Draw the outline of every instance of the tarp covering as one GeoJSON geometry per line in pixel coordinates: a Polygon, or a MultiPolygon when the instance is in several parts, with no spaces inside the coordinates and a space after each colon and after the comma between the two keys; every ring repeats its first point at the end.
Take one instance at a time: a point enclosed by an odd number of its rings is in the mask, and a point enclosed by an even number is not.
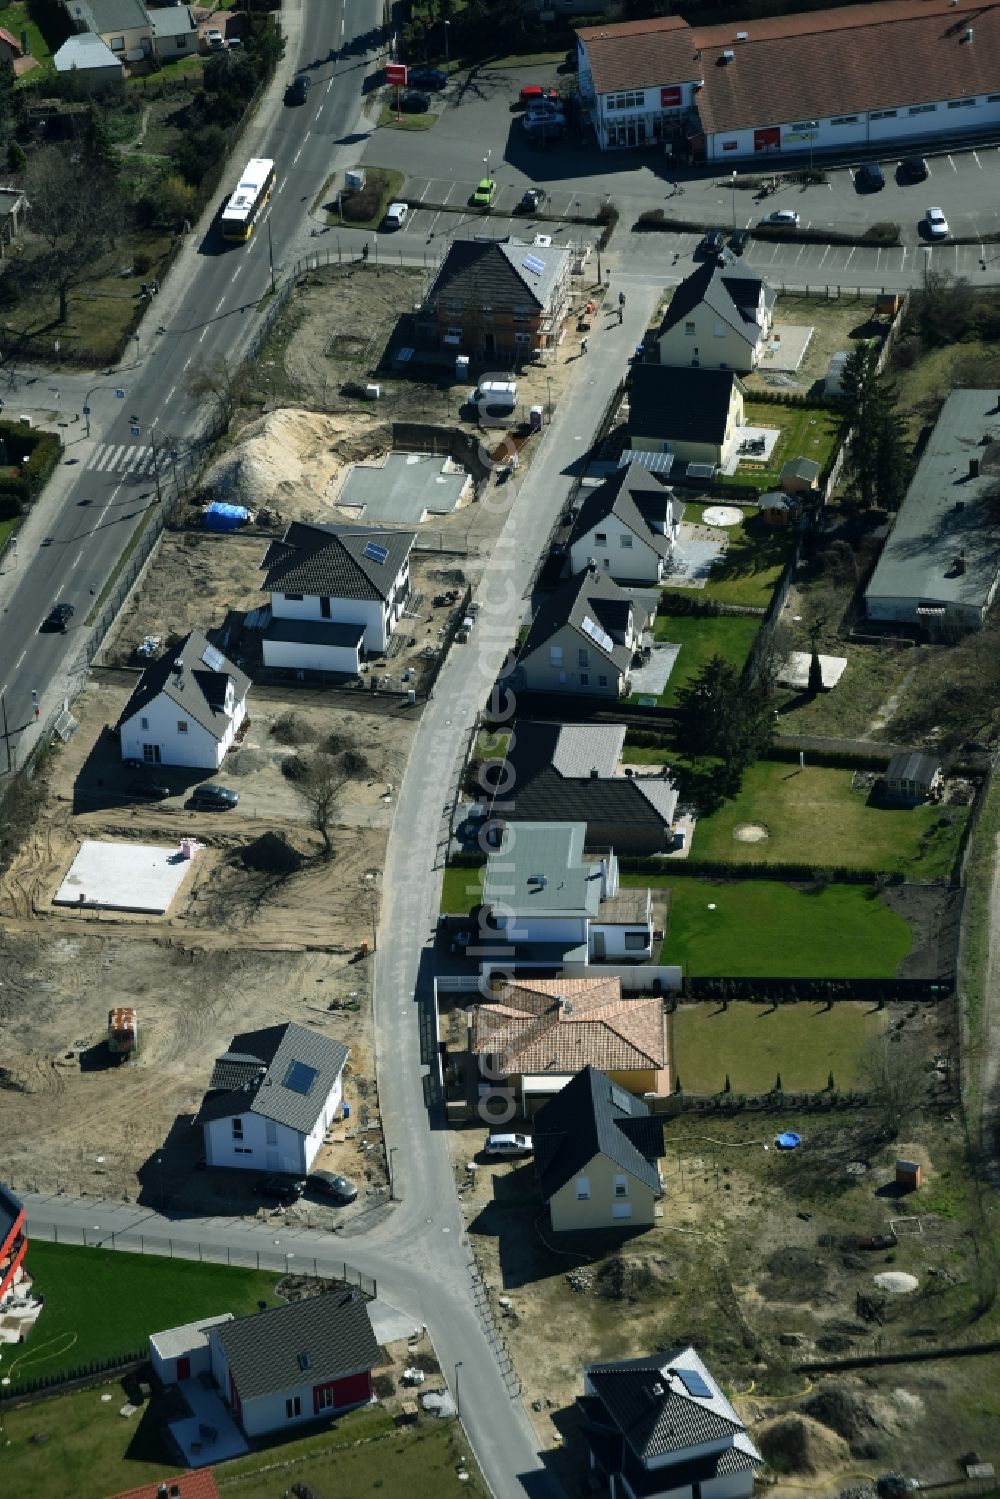
{"type": "Polygon", "coordinates": [[[207,507],[205,514],[205,529],[217,531],[232,531],[247,523],[251,518],[249,510],[245,507],[218,502],[214,502],[207,507]]]}

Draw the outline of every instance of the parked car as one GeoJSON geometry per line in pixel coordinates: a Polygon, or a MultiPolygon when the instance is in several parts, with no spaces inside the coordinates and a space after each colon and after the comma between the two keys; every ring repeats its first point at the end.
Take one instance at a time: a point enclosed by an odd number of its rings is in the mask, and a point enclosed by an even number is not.
{"type": "Polygon", "coordinates": [[[472,205],[486,207],[491,205],[496,197],[497,189],[496,181],[489,176],[480,180],[472,196],[472,205]]]}
{"type": "Polygon", "coordinates": [[[298,73],[293,79],[286,89],[285,96],[285,103],[291,105],[304,105],[307,101],[311,85],[311,79],[308,74],[298,73]]]}
{"type": "Polygon", "coordinates": [[[530,1155],[533,1151],[533,1141],[531,1136],[519,1133],[492,1133],[488,1136],[484,1149],[486,1154],[490,1156],[505,1156],[512,1157],[530,1155]]]}
{"type": "Polygon", "coordinates": [[[165,800],[172,794],[169,788],[164,784],[142,779],[132,779],[126,786],[126,793],[133,797],[151,800],[165,800]]]}
{"type": "Polygon", "coordinates": [[[211,27],[205,31],[205,39],[207,46],[210,50],[223,50],[225,46],[225,40],[222,32],[219,28],[211,27]]]}
{"type": "Polygon", "coordinates": [[[729,247],[735,255],[742,255],[751,238],[750,229],[742,228],[744,229],[738,229],[731,234],[729,240],[729,247]]]}
{"type": "Polygon", "coordinates": [[[320,1195],[331,1199],[338,1204],[345,1205],[356,1200],[358,1193],[358,1187],[353,1181],[341,1175],[325,1170],[318,1170],[308,1175],[307,1182],[309,1189],[320,1195]]]}
{"type": "Polygon", "coordinates": [[[223,786],[210,783],[195,787],[190,798],[191,807],[209,810],[228,810],[236,807],[239,801],[239,791],[223,786]]]}
{"type": "Polygon", "coordinates": [[[877,163],[865,163],[858,169],[855,179],[856,186],[859,191],[878,191],[885,187],[885,177],[882,167],[877,163]]]}
{"type": "Polygon", "coordinates": [[[430,66],[408,69],[408,85],[420,89],[426,89],[437,92],[444,89],[449,81],[448,73],[438,68],[430,66]]]}
{"type": "Polygon", "coordinates": [[[797,211],[785,208],[772,211],[761,220],[761,224],[788,227],[797,227],[800,222],[800,216],[797,211]]]}
{"type": "Polygon", "coordinates": [[[547,142],[562,139],[566,133],[566,121],[561,115],[530,115],[525,117],[522,122],[524,129],[530,140],[547,142]]]}
{"type": "Polygon", "coordinates": [[[386,210],[383,222],[386,229],[398,229],[404,224],[408,215],[408,205],[404,202],[394,202],[389,204],[386,210]]]}
{"type": "Polygon", "coordinates": [[[256,1181],[253,1187],[254,1195],[276,1202],[280,1206],[291,1206],[300,1199],[306,1187],[306,1181],[287,1176],[272,1174],[256,1181]]]}
{"type": "Polygon", "coordinates": [[[900,163],[901,173],[908,181],[915,182],[926,180],[929,175],[929,170],[926,160],[921,156],[911,155],[903,158],[900,163]]]}
{"type": "Polygon", "coordinates": [[[551,101],[542,101],[529,108],[524,118],[524,124],[533,126],[542,123],[565,123],[566,115],[565,110],[560,103],[551,101]]]}
{"type": "Polygon", "coordinates": [[[529,84],[521,88],[519,95],[519,103],[524,106],[530,106],[545,100],[556,101],[559,97],[559,91],[554,87],[544,87],[538,84],[529,84]]]}
{"type": "Polygon", "coordinates": [[[543,206],[547,199],[547,194],[543,189],[531,188],[525,191],[515,211],[522,213],[533,213],[543,206]]]}
{"type": "Polygon", "coordinates": [[[862,1250],[879,1251],[889,1250],[895,1247],[898,1241],[895,1233],[888,1233],[860,1237],[857,1242],[857,1247],[862,1250]]]}
{"type": "Polygon", "coordinates": [[[925,216],[926,232],[931,239],[941,239],[947,237],[950,231],[946,217],[940,207],[929,207],[925,216]]]}
{"type": "Polygon", "coordinates": [[[42,623],[41,629],[46,632],[53,631],[66,633],[70,621],[75,613],[74,606],[65,602],[56,602],[42,623]]]}
{"type": "Polygon", "coordinates": [[[401,111],[409,113],[423,113],[428,111],[430,106],[430,98],[427,94],[413,90],[408,90],[401,95],[399,103],[401,111]]]}
{"type": "Polygon", "coordinates": [[[695,252],[696,256],[703,258],[715,257],[722,253],[725,245],[725,235],[721,229],[709,229],[698,245],[695,252]]]}

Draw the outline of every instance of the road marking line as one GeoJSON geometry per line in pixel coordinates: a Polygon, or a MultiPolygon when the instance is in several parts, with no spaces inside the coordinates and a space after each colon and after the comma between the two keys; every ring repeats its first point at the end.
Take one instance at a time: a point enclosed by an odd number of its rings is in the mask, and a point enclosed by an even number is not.
{"type": "Polygon", "coordinates": [[[176,390],[176,385],[173,385],[167,395],[166,400],[168,402],[171,400],[176,390]]]}
{"type": "Polygon", "coordinates": [[[16,669],[19,669],[23,662],[26,654],[26,650],[21,653],[16,664],[16,669]]]}
{"type": "Polygon", "coordinates": [[[951,166],[953,171],[957,172],[957,167],[951,155],[949,153],[946,158],[951,166]]]}
{"type": "Polygon", "coordinates": [[[203,341],[208,332],[207,325],[202,331],[199,337],[199,343],[203,341]]]}
{"type": "Polygon", "coordinates": [[[301,154],[301,145],[299,149],[293,158],[293,165],[296,164],[301,154]]]}
{"type": "Polygon", "coordinates": [[[971,153],[972,157],[976,163],[977,167],[982,171],[982,164],[979,159],[977,152],[974,149],[971,153]]]}
{"type": "Polygon", "coordinates": [[[191,362],[193,356],[189,356],[185,362],[183,366],[183,370],[187,370],[191,362]]]}
{"type": "Polygon", "coordinates": [[[83,557],[82,549],[73,562],[71,566],[71,570],[75,570],[77,568],[83,557]]]}
{"type": "Polygon", "coordinates": [[[216,305],[214,310],[216,314],[220,312],[223,304],[224,298],[220,298],[216,305]]]}

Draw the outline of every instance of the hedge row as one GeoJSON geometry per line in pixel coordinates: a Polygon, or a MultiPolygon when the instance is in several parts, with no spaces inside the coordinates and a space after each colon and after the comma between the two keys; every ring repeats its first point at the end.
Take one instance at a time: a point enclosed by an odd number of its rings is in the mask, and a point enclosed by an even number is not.
{"type": "Polygon", "coordinates": [[[144,1361],[148,1356],[148,1349],[134,1351],[80,1365],[71,1370],[47,1374],[0,1389],[0,1402],[11,1401],[46,1390],[58,1391],[61,1387],[123,1369],[144,1361]]]}
{"type": "Polygon", "coordinates": [[[765,1001],[775,1004],[807,1003],[861,1000],[882,1003],[892,1001],[939,1000],[954,991],[954,979],[951,975],[932,980],[917,979],[777,978],[766,977],[730,978],[685,977],[684,997],[694,1002],[711,1000],[723,1003],[765,1001]]]}
{"type": "Polygon", "coordinates": [[[887,747],[884,752],[874,751],[869,753],[859,751],[811,749],[805,746],[771,744],[764,758],[789,763],[798,763],[800,752],[806,756],[807,764],[818,765],[827,768],[884,770],[888,764],[892,753],[887,747]]]}
{"type": "MultiPolygon", "coordinates": [[[[760,223],[752,229],[752,239],[786,243],[847,245],[856,246],[898,246],[900,242],[900,229],[898,223],[875,223],[858,234],[828,229],[823,230],[791,226],[760,223]]],[[[690,232],[703,233],[719,226],[701,221],[668,217],[662,208],[643,211],[633,224],[633,232],[664,232],[671,233],[690,232]]]]}
{"type": "Polygon", "coordinates": [[[695,859],[673,860],[668,864],[660,857],[619,855],[619,865],[622,872],[652,875],[669,874],[671,879],[685,877],[724,880],[764,880],[800,883],[812,885],[832,883],[861,885],[886,884],[898,885],[904,882],[904,872],[857,867],[820,866],[790,863],[749,861],[695,859]]]}
{"type": "Polygon", "coordinates": [[[4,495],[20,501],[18,509],[10,511],[3,519],[20,513],[20,508],[39,493],[56,467],[63,450],[62,440],[56,435],[46,432],[33,432],[17,423],[0,422],[0,439],[5,447],[9,466],[18,472],[0,473],[0,501],[4,495]]]}

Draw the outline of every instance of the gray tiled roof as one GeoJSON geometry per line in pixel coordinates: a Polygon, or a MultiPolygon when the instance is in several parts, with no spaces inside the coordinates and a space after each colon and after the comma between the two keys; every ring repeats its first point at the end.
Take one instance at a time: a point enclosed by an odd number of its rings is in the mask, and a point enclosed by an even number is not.
{"type": "Polygon", "coordinates": [[[629,381],[629,416],[627,426],[630,435],[666,440],[722,443],[735,387],[742,385],[734,371],[727,371],[639,364],[633,367],[629,381]]]}
{"type": "Polygon", "coordinates": [[[663,1153],[663,1118],[652,1115],[646,1103],[612,1082],[605,1073],[588,1065],[539,1110],[533,1121],[534,1162],[543,1198],[547,1201],[600,1153],[613,1162],[618,1168],[658,1193],[660,1189],[657,1160],[663,1153]]]}
{"type": "Polygon", "coordinates": [[[378,1366],[381,1357],[365,1301],[354,1289],[332,1291],[234,1320],[210,1335],[221,1345],[242,1403],[305,1385],[317,1385],[378,1366]]]}
{"type": "Polygon", "coordinates": [[[724,268],[712,263],[706,263],[698,268],[676,287],[659,329],[660,336],[683,321],[700,305],[706,305],[715,316],[730,326],[752,345],[756,345],[761,333],[756,314],[762,289],[767,307],[773,306],[775,293],[762,278],[745,268],[724,268]]]}
{"type": "Polygon", "coordinates": [[[308,1135],[320,1116],[325,1103],[350,1054],[347,1045],[292,1022],[234,1036],[226,1053],[216,1059],[209,1087],[198,1114],[199,1123],[251,1112],[308,1135]],[[305,1092],[288,1086],[290,1069],[298,1062],[316,1073],[305,1092]]]}
{"type": "Polygon", "coordinates": [[[866,598],[915,599],[930,604],[953,604],[983,608],[1000,569],[1000,548],[995,527],[985,513],[1000,484],[1000,411],[995,387],[988,390],[967,389],[953,390],[945,402],[866,590],[866,598]],[[979,461],[979,477],[970,476],[970,458],[979,461]],[[965,570],[956,567],[956,559],[964,551],[965,570]]]}
{"type": "Polygon", "coordinates": [[[149,17],[154,36],[158,38],[183,35],[197,29],[191,10],[185,5],[171,5],[158,9],[150,10],[149,17]]]}
{"type": "Polygon", "coordinates": [[[293,522],[281,541],[270,544],[261,566],[267,570],[262,587],[265,591],[347,599],[384,600],[389,597],[408,558],[415,539],[415,532],[355,526],[328,526],[293,522]],[[372,545],[387,550],[384,563],[365,555],[366,549],[372,545]]]}
{"type": "Polygon", "coordinates": [[[785,462],[780,471],[780,478],[799,478],[811,483],[817,479],[822,466],[816,461],[801,457],[796,457],[785,462]]]}
{"type": "Polygon", "coordinates": [[[620,672],[625,672],[631,664],[632,650],[621,642],[613,639],[612,650],[607,651],[583,629],[583,621],[588,616],[599,621],[613,637],[615,629],[621,629],[632,604],[632,596],[605,574],[586,571],[569,579],[553,592],[545,597],[534,617],[522,651],[522,659],[545,645],[558,630],[568,625],[579,634],[581,643],[612,662],[620,672]],[[618,623],[613,627],[606,622],[609,606],[617,606],[618,623]]]}
{"type": "Polygon", "coordinates": [[[472,239],[453,241],[425,300],[425,305],[455,311],[486,307],[497,310],[520,306],[548,309],[553,291],[563,274],[570,254],[569,250],[561,246],[541,247],[515,240],[472,239]],[[543,266],[541,273],[530,270],[523,263],[529,258],[543,266]]]}
{"type": "Polygon", "coordinates": [[[118,722],[119,729],[163,693],[192,720],[221,741],[229,730],[231,719],[224,711],[227,685],[231,680],[236,705],[241,702],[249,688],[249,677],[224,656],[218,668],[210,667],[205,659],[206,653],[215,650],[201,631],[194,629],[177,648],[146,667],[128,700],[118,722]]]}
{"type": "Polygon", "coordinates": [[[71,19],[76,23],[85,25],[87,30],[99,33],[118,32],[149,27],[149,19],[141,0],[70,0],[67,8],[71,19]]]}
{"type": "Polygon", "coordinates": [[[600,485],[587,493],[577,514],[568,542],[570,548],[612,514],[661,557],[668,556],[672,546],[671,537],[654,528],[654,524],[671,524],[675,518],[679,523],[682,505],[674,500],[672,491],[664,487],[654,475],[640,465],[634,463],[618,470],[600,485]]]}
{"type": "Polygon", "coordinates": [[[275,616],[269,622],[262,633],[265,640],[350,648],[359,646],[364,637],[365,627],[363,623],[352,624],[325,620],[304,620],[275,616]]]}
{"type": "Polygon", "coordinates": [[[646,1357],[588,1366],[585,1372],[603,1408],[607,1422],[622,1435],[628,1448],[644,1462],[714,1442],[739,1442],[745,1456],[761,1461],[758,1453],[745,1434],[746,1427],[695,1350],[690,1345],[646,1357]],[[680,1376],[686,1371],[700,1376],[709,1392],[707,1396],[692,1394],[680,1376]]]}
{"type": "Polygon", "coordinates": [[[929,785],[940,768],[940,759],[929,753],[914,750],[896,753],[892,756],[884,773],[888,781],[906,780],[929,785]]]}

